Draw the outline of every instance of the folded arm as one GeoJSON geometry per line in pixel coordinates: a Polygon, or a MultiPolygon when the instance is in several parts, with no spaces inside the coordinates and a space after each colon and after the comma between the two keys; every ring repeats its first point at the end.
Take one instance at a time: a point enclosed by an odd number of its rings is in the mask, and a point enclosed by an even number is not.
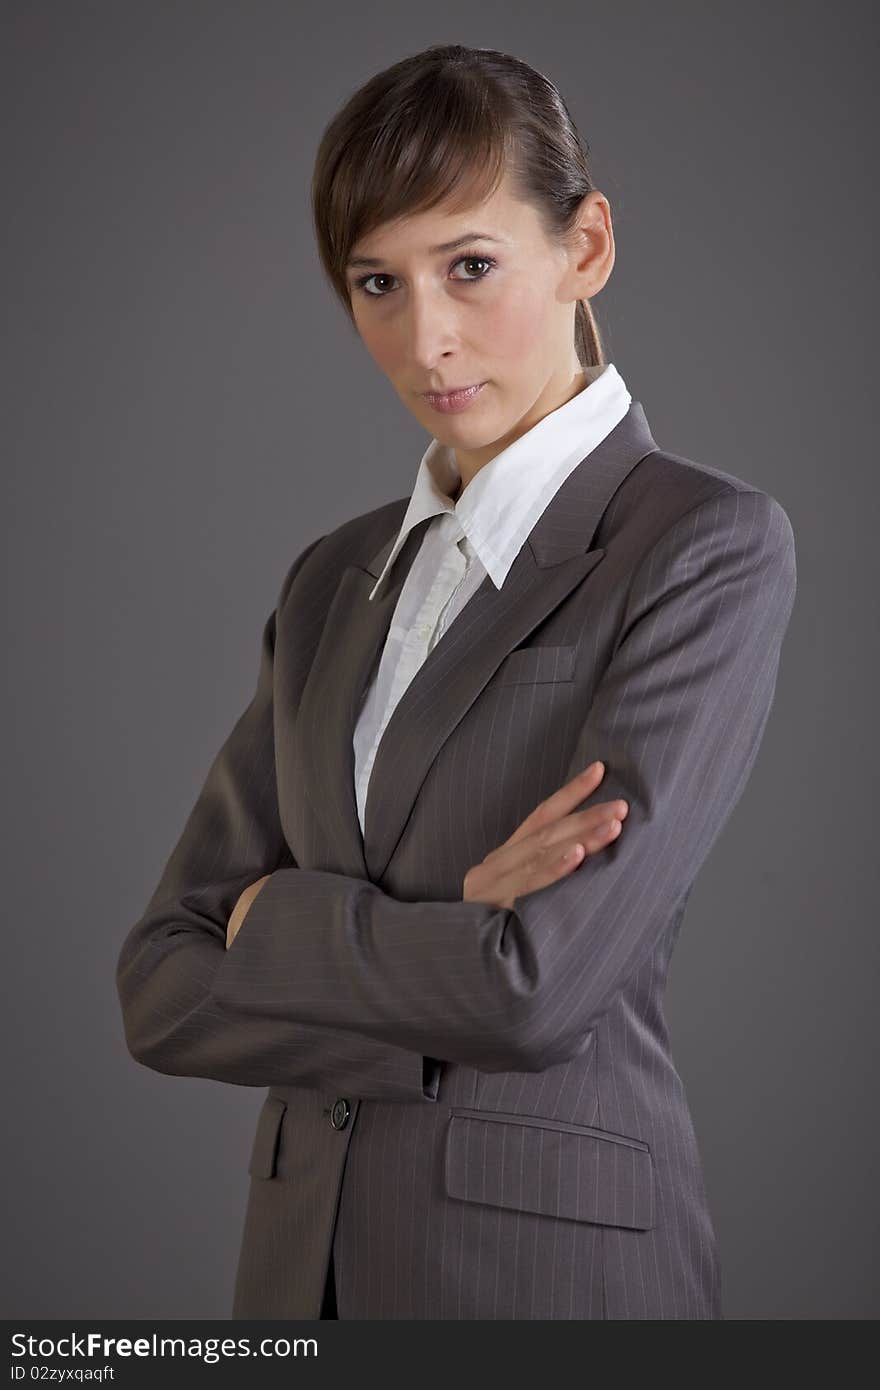
{"type": "MultiPolygon", "coordinates": [[[[117,961],[116,979],[127,1045],[137,1061],[166,1074],[199,1076],[247,1086],[295,1085],[370,1098],[421,1101],[436,1100],[441,1063],[385,1041],[362,1037],[336,1027],[297,1019],[293,1013],[268,1019],[258,1010],[230,1015],[213,1000],[212,989],[218,967],[225,957],[228,922],[239,896],[255,879],[280,867],[293,876],[298,872],[280,823],[275,776],[272,689],[276,611],[263,627],[257,691],[213,762],[202,789],[144,913],[125,938],[117,961]]],[[[317,540],[296,559],[281,588],[280,605],[317,540]]],[[[278,921],[281,935],[293,925],[278,921]]]]}
{"type": "MultiPolygon", "coordinates": [[[[213,951],[208,943],[215,914],[183,915],[187,899],[170,901],[165,917],[153,915],[138,981],[136,956],[128,968],[129,1009],[137,1008],[137,992],[162,974],[171,1002],[167,1034],[198,1064],[193,1029],[209,1035],[199,1046],[219,1048],[223,1028],[281,1041],[292,1024],[338,1029],[341,1036],[470,1065],[481,1070],[542,1070],[578,1054],[595,1024],[659,943],[746,785],[772,704],[781,646],[796,593],[794,540],[785,511],[765,493],[726,490],[677,521],[646,557],[633,581],[617,647],[589,708],[572,760],[570,775],[596,757],[604,760],[606,775],[591,799],[626,799],[630,810],[620,838],[558,882],[516,899],[512,910],[463,901],[402,902],[367,881],[292,866],[275,868],[254,899],[237,939],[226,952],[218,920],[213,951]]],[[[239,890],[266,870],[265,864],[232,886],[239,890]]],[[[223,898],[231,911],[237,891],[223,898]]]]}

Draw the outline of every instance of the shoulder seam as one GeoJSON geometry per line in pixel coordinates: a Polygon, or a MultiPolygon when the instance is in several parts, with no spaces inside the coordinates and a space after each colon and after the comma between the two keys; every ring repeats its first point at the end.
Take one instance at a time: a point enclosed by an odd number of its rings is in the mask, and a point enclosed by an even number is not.
{"type": "Polygon", "coordinates": [[[748,497],[752,496],[765,498],[771,503],[781,506],[770,494],[759,488],[750,487],[744,488],[736,488],[729,484],[725,484],[714,492],[694,503],[678,516],[664,531],[651,547],[648,554],[661,545],[675,528],[690,515],[704,506],[725,496],[748,497]]]}

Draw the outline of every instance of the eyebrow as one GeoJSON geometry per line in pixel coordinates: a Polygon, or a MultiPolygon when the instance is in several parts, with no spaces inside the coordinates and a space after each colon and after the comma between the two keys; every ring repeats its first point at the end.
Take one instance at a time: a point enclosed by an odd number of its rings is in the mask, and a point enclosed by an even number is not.
{"type": "MultiPolygon", "coordinates": [[[[451,251],[469,242],[479,240],[500,243],[502,239],[475,231],[469,231],[452,241],[439,244],[428,248],[429,254],[438,254],[451,251]]],[[[381,266],[387,263],[378,258],[350,257],[346,264],[346,268],[361,266],[381,266]]]]}

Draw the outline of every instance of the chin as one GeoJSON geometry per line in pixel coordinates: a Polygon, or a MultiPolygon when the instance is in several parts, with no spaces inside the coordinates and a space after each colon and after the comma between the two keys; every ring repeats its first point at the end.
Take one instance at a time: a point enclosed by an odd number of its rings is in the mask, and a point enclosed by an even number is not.
{"type": "Polygon", "coordinates": [[[484,422],[478,427],[473,424],[469,426],[463,419],[452,417],[451,420],[445,420],[441,423],[429,426],[434,436],[442,443],[474,450],[482,448],[494,442],[496,435],[496,429],[487,427],[484,422]]]}

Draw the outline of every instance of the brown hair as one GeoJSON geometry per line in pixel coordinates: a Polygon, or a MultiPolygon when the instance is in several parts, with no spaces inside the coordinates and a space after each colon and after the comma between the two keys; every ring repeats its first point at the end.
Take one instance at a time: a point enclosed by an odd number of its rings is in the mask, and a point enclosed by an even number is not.
{"type": "MultiPolygon", "coordinates": [[[[327,125],[319,145],[311,184],[312,211],[320,260],[331,286],[353,323],[346,264],[354,244],[377,226],[446,201],[456,211],[491,195],[507,171],[515,195],[535,206],[547,238],[561,241],[574,228],[580,201],[594,190],[588,164],[589,146],[582,139],[555,84],[521,60],[494,49],[436,44],[379,72],[358,89],[327,125]]],[[[606,364],[600,334],[589,300],[577,301],[574,344],[582,367],[606,364]]]]}

